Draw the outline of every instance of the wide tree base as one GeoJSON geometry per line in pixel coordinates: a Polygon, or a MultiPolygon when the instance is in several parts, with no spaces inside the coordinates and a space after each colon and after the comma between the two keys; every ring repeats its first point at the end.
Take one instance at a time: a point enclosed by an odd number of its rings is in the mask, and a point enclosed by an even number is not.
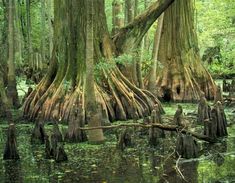
{"type": "MultiPolygon", "coordinates": [[[[37,87],[26,100],[24,104],[24,116],[29,119],[32,120],[39,118],[41,120],[48,120],[65,122],[74,121],[74,117],[79,118],[79,126],[84,126],[84,121],[86,121],[86,116],[84,96],[84,87],[80,82],[73,88],[69,86],[64,87],[65,79],[52,78],[53,74],[49,74],[44,77],[37,87]],[[73,110],[75,109],[79,110],[79,115],[73,110]]],[[[145,117],[150,115],[154,105],[158,104],[160,112],[164,111],[158,99],[148,91],[139,89],[123,76],[117,68],[108,73],[104,73],[105,76],[102,81],[102,84],[95,84],[96,98],[100,112],[102,122],[121,120],[136,119],[145,117]]]]}
{"type": "Polygon", "coordinates": [[[206,69],[199,63],[193,70],[192,67],[194,66],[188,66],[180,65],[173,68],[164,68],[158,75],[156,82],[159,98],[160,98],[164,101],[187,102],[195,102],[200,100],[200,96],[202,92],[204,92],[207,99],[211,100],[214,98],[216,86],[212,78],[206,69]]]}

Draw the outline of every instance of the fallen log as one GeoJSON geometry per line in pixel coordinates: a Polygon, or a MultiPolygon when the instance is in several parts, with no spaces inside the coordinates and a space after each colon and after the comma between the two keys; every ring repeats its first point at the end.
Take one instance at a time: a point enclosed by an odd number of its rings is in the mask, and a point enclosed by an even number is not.
{"type": "Polygon", "coordinates": [[[81,127],[78,129],[83,130],[88,130],[105,129],[112,129],[126,127],[134,127],[151,128],[157,128],[168,131],[174,131],[179,132],[179,131],[184,134],[190,134],[196,138],[200,140],[203,140],[210,143],[214,143],[215,141],[215,139],[211,139],[211,138],[205,135],[200,134],[195,132],[193,132],[189,130],[187,130],[179,126],[175,125],[169,125],[156,123],[154,124],[147,124],[149,125],[138,123],[140,124],[134,123],[130,123],[128,124],[123,124],[107,126],[88,127],[81,127]]]}

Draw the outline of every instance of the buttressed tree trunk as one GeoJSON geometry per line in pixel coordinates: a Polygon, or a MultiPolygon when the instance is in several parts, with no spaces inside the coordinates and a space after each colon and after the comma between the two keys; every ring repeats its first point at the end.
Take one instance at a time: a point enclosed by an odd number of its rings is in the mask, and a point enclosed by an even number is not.
{"type": "Polygon", "coordinates": [[[158,57],[161,64],[163,68],[162,68],[157,77],[156,83],[159,88],[160,86],[160,94],[164,100],[171,101],[194,101],[199,100],[200,94],[202,90],[208,99],[213,99],[214,93],[215,85],[210,75],[203,65],[200,59],[197,39],[196,32],[194,25],[194,9],[192,0],[176,0],[164,13],[163,27],[160,44],[160,48],[158,57]]]}
{"type": "MultiPolygon", "coordinates": [[[[85,90],[86,66],[86,49],[88,49],[86,45],[86,16],[87,8],[91,8],[86,4],[86,0],[74,1],[70,0],[66,1],[62,0],[54,1],[55,16],[54,21],[54,45],[53,52],[48,72],[24,103],[24,115],[32,119],[38,117],[47,120],[56,120],[69,121],[74,118],[72,110],[79,107],[79,116],[83,122],[87,113],[85,105],[87,103],[85,95],[85,90]]],[[[94,52],[93,57],[94,61],[95,73],[97,73],[94,85],[95,98],[101,114],[102,120],[124,120],[136,117],[142,117],[150,114],[155,104],[159,104],[158,99],[149,92],[138,88],[131,83],[122,74],[112,59],[117,50],[108,32],[104,10],[104,0],[93,0],[94,12],[94,19],[93,46],[94,52]],[[104,65],[107,67],[102,67],[104,65]]],[[[121,40],[118,45],[122,45],[129,36],[135,39],[140,39],[134,35],[137,32],[132,29],[138,30],[139,24],[152,23],[160,15],[159,10],[164,11],[161,4],[157,4],[153,7],[151,7],[150,12],[146,12],[135,23],[125,32],[129,34],[127,38],[122,29],[122,34],[117,33],[116,41],[121,40]]],[[[147,30],[145,24],[139,31],[141,37],[140,40],[143,38],[144,34],[147,30]]],[[[167,0],[168,3],[174,0],[167,0]]]]}

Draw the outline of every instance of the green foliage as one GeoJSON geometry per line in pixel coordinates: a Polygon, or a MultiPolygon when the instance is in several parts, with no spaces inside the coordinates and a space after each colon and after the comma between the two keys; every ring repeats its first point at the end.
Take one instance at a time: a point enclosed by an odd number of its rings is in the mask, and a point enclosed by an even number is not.
{"type": "Polygon", "coordinates": [[[116,64],[122,65],[127,64],[127,65],[133,63],[133,56],[129,54],[123,54],[115,58],[112,58],[115,60],[111,61],[108,61],[104,58],[103,58],[100,60],[99,61],[95,66],[95,78],[99,81],[102,77],[102,75],[103,71],[107,71],[107,72],[109,71],[116,66],[116,64]]]}
{"type": "Polygon", "coordinates": [[[235,73],[235,13],[235,0],[196,0],[197,18],[197,27],[200,49],[201,47],[201,54],[207,48],[216,46],[220,47],[222,57],[222,61],[223,62],[219,63],[215,61],[212,65],[207,65],[210,71],[215,74],[230,74],[235,73]]]}
{"type": "Polygon", "coordinates": [[[116,63],[122,65],[123,65],[126,64],[124,65],[128,64],[126,65],[133,63],[133,56],[129,54],[123,54],[119,56],[115,58],[114,58],[116,63]]]}

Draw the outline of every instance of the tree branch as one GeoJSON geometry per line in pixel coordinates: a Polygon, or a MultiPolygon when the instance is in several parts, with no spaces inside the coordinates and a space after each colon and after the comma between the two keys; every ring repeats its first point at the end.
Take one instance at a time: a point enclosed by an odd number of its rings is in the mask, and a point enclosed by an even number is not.
{"type": "Polygon", "coordinates": [[[135,49],[140,43],[145,34],[158,17],[175,1],[173,0],[158,0],[158,1],[152,4],[148,9],[138,16],[130,23],[126,26],[120,29],[118,33],[113,37],[114,44],[116,45],[116,49],[119,55],[120,54],[135,49]]]}

